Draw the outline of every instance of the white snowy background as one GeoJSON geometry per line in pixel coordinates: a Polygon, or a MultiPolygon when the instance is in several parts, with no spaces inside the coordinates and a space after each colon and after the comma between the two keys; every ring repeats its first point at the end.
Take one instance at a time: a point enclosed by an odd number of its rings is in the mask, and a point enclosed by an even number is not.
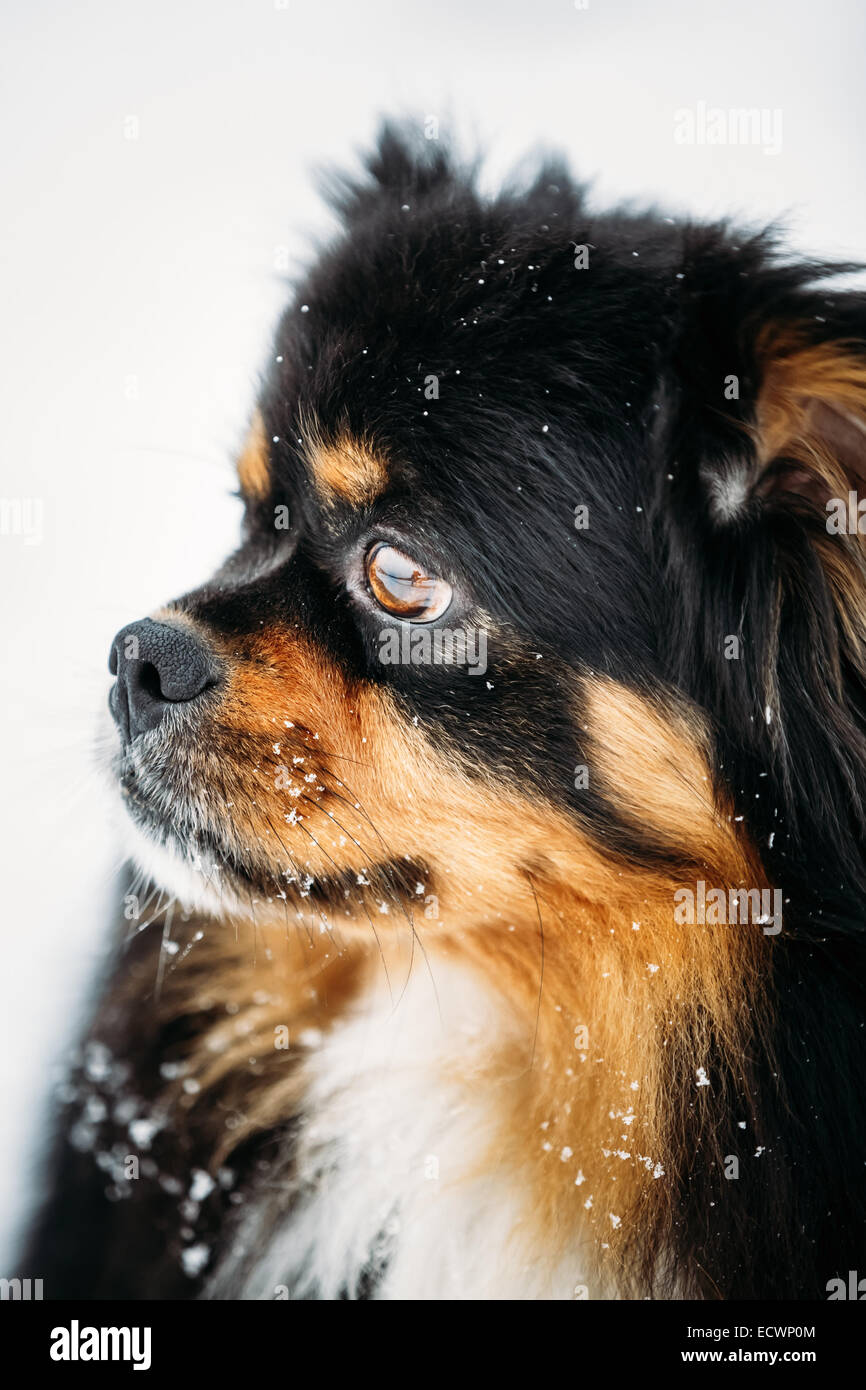
{"type": "Polygon", "coordinates": [[[91,0],[84,6],[7,0],[0,34],[2,174],[0,285],[0,497],[43,500],[42,543],[0,535],[0,599],[3,609],[0,1039],[0,1274],[39,1272],[7,1269],[9,1242],[30,1201],[50,1069],[62,1061],[81,1019],[89,977],[102,952],[117,848],[92,769],[93,737],[109,686],[108,641],[119,626],[200,581],[233,543],[238,518],[229,459],[244,429],[270,330],[283,300],[280,263],[294,270],[329,223],[315,196],[309,171],[324,161],[352,162],[383,113],[436,115],[443,129],[488,147],[490,182],[534,146],[560,147],[595,185],[595,199],[658,199],[673,210],[711,216],[732,213],[754,223],[784,216],[796,247],[825,254],[863,256],[866,206],[862,143],[866,120],[866,9],[860,0],[588,0],[399,0],[91,0]],[[700,103],[782,112],[782,148],[776,155],[751,146],[683,146],[674,141],[674,112],[700,103]]]}

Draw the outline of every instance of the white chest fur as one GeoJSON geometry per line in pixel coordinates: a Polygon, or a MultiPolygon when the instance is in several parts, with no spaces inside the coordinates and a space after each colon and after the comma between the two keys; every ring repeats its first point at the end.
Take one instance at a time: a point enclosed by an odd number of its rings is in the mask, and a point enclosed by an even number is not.
{"type": "Polygon", "coordinates": [[[272,1219],[252,1209],[240,1231],[242,1248],[256,1251],[254,1270],[240,1275],[229,1255],[217,1275],[211,1296],[268,1299],[283,1296],[329,1299],[357,1295],[371,1269],[380,1271],[374,1285],[376,1298],[406,1300],[573,1298],[581,1277],[577,1250],[567,1264],[549,1259],[531,1227],[532,1197],[496,1156],[499,1115],[494,1058],[514,1027],[506,1008],[456,965],[437,962],[432,975],[419,962],[400,998],[400,986],[372,988],[311,1053],[307,1063],[308,1087],[296,1157],[300,1190],[288,1216],[274,1227],[272,1219]]]}

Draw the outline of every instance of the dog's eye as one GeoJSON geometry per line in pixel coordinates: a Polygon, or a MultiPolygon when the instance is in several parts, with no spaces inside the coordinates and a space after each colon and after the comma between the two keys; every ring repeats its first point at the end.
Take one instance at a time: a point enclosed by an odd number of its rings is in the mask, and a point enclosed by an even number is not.
{"type": "Polygon", "coordinates": [[[447,582],[428,573],[407,554],[384,542],[373,545],[366,558],[366,577],[369,591],[378,604],[389,613],[406,620],[430,622],[443,614],[451,603],[452,589],[447,582]]]}

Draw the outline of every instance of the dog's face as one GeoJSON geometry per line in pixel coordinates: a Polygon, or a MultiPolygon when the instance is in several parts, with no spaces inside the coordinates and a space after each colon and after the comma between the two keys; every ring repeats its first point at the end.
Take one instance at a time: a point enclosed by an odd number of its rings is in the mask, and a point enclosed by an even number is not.
{"type": "MultiPolygon", "coordinates": [[[[238,472],[246,509],[242,545],[208,584],[115,638],[112,706],[121,736],[115,765],[142,866],[184,899],[221,912],[313,910],[327,927],[428,919],[437,927],[509,920],[535,883],[596,871],[596,859],[701,864],[717,831],[712,784],[720,780],[758,839],[769,825],[752,789],[764,775],[780,788],[779,719],[795,716],[796,645],[812,628],[784,608],[785,558],[817,555],[825,497],[850,480],[852,414],[864,393],[855,366],[811,317],[813,341],[797,337],[811,302],[768,263],[763,246],[734,247],[722,232],[688,233],[664,220],[617,217],[590,222],[565,174],[547,171],[530,191],[486,204],[441,158],[418,162],[386,140],[370,184],[343,194],[346,234],[319,262],[282,322],[238,472]],[[819,394],[843,443],[827,452],[832,429],[812,411],[819,394]],[[732,666],[729,637],[746,647],[732,666]]],[[[838,547],[838,565],[862,564],[858,554],[838,547]]]]}

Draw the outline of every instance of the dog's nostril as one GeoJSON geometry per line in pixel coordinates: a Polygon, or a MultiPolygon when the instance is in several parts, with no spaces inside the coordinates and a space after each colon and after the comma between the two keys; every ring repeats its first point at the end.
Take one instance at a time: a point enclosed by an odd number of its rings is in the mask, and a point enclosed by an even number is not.
{"type": "Polygon", "coordinates": [[[110,650],[109,669],[117,678],[109,699],[111,712],[127,741],[158,725],[169,705],[189,703],[219,682],[220,670],[217,659],[202,637],[188,627],[144,619],[129,625],[117,634],[110,650]]]}
{"type": "Polygon", "coordinates": [[[166,699],[161,687],[159,672],[156,666],[149,662],[142,662],[139,674],[139,681],[144,691],[154,699],[166,699]]]}

